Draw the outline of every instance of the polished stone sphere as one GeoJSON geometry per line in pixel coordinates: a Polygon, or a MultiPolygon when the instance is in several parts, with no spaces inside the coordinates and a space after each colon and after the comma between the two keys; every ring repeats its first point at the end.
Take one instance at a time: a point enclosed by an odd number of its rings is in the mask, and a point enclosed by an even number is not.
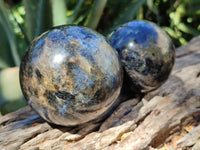
{"type": "Polygon", "coordinates": [[[44,33],[32,42],[26,52],[22,60],[20,68],[20,81],[22,90],[25,98],[30,106],[43,118],[49,122],[59,125],[68,126],[74,126],[97,120],[106,115],[116,103],[122,86],[122,78],[123,74],[117,52],[107,43],[104,37],[92,30],[85,27],[73,26],[69,26],[58,26],[44,33]]]}
{"type": "Polygon", "coordinates": [[[124,69],[124,84],[127,84],[126,87],[137,93],[137,92],[141,93],[145,93],[154,90],[163,84],[168,78],[173,67],[175,59],[175,49],[173,44],[171,40],[165,32],[161,28],[154,24],[150,22],[144,21],[131,21],[115,29],[108,37],[110,44],[118,51],[121,62],[124,69]]]}

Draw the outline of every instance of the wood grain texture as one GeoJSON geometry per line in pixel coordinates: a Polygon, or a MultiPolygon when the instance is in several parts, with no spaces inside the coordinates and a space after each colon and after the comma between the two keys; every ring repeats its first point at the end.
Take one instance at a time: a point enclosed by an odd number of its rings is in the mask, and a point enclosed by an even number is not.
{"type": "Polygon", "coordinates": [[[17,111],[6,115],[0,118],[0,150],[13,150],[18,149],[25,150],[54,149],[89,150],[96,150],[100,149],[109,150],[121,149],[132,150],[149,149],[153,150],[157,149],[166,150],[168,149],[173,150],[185,149],[198,150],[200,149],[200,37],[196,37],[187,45],[176,49],[176,64],[170,77],[165,84],[160,87],[160,88],[141,97],[131,98],[121,102],[117,108],[104,120],[100,122],[69,128],[53,125],[46,122],[41,118],[28,106],[17,111]]]}

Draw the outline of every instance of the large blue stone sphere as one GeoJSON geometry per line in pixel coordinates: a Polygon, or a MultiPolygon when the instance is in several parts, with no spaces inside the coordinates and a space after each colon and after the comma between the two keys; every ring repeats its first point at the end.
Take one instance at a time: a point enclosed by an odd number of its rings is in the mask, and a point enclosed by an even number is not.
{"type": "Polygon", "coordinates": [[[20,82],[23,93],[28,103],[34,110],[38,112],[41,117],[51,123],[67,126],[75,126],[99,119],[107,114],[117,102],[117,98],[119,95],[122,84],[122,75],[123,75],[117,53],[106,41],[101,35],[92,30],[85,27],[73,26],[60,26],[52,29],[39,36],[31,43],[22,60],[20,68],[20,82]]]}
{"type": "Polygon", "coordinates": [[[144,21],[133,21],[125,24],[121,26],[116,29],[109,35],[108,39],[111,45],[118,51],[120,59],[121,59],[122,65],[125,71],[124,80],[125,80],[124,84],[127,84],[126,87],[130,87],[134,92],[145,93],[154,90],[163,84],[168,78],[173,67],[175,59],[175,49],[173,44],[171,40],[165,32],[161,28],[154,24],[150,22],[144,21]]]}

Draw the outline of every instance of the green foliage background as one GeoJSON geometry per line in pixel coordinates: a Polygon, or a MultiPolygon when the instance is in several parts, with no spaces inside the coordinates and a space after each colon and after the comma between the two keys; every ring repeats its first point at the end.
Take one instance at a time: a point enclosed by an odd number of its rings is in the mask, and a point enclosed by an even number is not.
{"type": "Polygon", "coordinates": [[[152,21],[162,27],[171,37],[176,47],[186,44],[192,37],[200,35],[200,0],[4,0],[0,0],[0,116],[26,105],[26,103],[21,92],[18,77],[19,71],[17,67],[20,65],[20,61],[27,47],[32,40],[43,32],[54,26],[65,24],[73,24],[86,26],[96,30],[106,36],[109,33],[116,27],[133,19],[141,20],[143,19],[152,21]]]}

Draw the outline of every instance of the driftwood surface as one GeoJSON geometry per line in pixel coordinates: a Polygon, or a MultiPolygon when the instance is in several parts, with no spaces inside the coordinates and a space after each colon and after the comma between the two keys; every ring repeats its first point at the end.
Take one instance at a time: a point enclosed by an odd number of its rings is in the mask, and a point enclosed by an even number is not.
{"type": "Polygon", "coordinates": [[[6,115],[0,118],[0,150],[13,150],[17,149],[26,150],[37,150],[41,149],[50,150],[66,150],[70,149],[75,150],[96,150],[100,149],[109,150],[132,150],[147,149],[152,150],[156,149],[167,150],[180,150],[185,149],[200,150],[200,37],[196,37],[185,46],[176,49],[176,64],[170,77],[165,84],[155,91],[149,93],[141,98],[136,98],[128,99],[122,102],[108,118],[98,123],[88,124],[89,125],[70,128],[52,125],[49,124],[42,119],[28,106],[17,111],[6,115]]]}

